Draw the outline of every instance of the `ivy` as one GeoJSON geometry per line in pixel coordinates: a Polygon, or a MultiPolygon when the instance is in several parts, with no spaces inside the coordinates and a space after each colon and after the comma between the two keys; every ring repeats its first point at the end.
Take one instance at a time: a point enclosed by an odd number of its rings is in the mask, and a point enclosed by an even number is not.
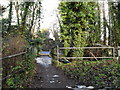
{"type": "MultiPolygon", "coordinates": [[[[89,30],[89,32],[94,32],[95,28],[96,29],[95,23],[96,15],[95,17],[96,10],[94,8],[97,6],[96,3],[80,2],[61,2],[61,3],[59,7],[60,12],[61,16],[61,21],[63,24],[62,23],[61,34],[61,40],[63,41],[64,47],[84,47],[88,44],[94,43],[96,40],[95,38],[94,41],[92,41],[94,39],[91,37],[95,36],[94,33],[89,33],[89,37],[87,38],[93,39],[88,41],[90,41],[90,42],[85,41],[87,40],[86,35],[85,33],[88,32],[88,28],[89,30]],[[69,40],[68,38],[69,36],[69,40]]],[[[64,53],[65,51],[65,56],[83,56],[83,50],[81,49],[82,50],[78,49],[80,50],[65,50],[64,53]]]]}

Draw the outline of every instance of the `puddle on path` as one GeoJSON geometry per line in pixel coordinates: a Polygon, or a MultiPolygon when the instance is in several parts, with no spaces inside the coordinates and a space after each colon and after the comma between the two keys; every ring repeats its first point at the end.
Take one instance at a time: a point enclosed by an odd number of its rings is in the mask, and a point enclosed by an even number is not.
{"type": "MultiPolygon", "coordinates": [[[[48,67],[51,63],[52,58],[51,58],[47,56],[39,56],[41,57],[37,57],[36,60],[38,64],[40,64],[45,67],[48,67]]],[[[48,54],[49,56],[50,52],[48,51],[43,51],[39,53],[44,54],[48,54]]]]}
{"type": "Polygon", "coordinates": [[[48,51],[41,51],[43,52],[39,52],[39,54],[50,54],[50,52],[48,51]]]}
{"type": "Polygon", "coordinates": [[[51,58],[47,56],[40,56],[42,57],[37,57],[36,59],[37,63],[42,65],[43,66],[48,67],[51,63],[52,58],[51,58]]]}
{"type": "Polygon", "coordinates": [[[59,75],[53,75],[53,78],[55,78],[59,77],[59,75]]]}

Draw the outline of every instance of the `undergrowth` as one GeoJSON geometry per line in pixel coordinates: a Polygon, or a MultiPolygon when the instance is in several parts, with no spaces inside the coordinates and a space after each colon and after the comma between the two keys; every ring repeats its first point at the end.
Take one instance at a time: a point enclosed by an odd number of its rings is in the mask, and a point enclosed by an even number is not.
{"type": "Polygon", "coordinates": [[[26,57],[23,61],[24,62],[19,62],[19,65],[16,66],[12,68],[12,70],[13,72],[18,71],[20,72],[18,72],[16,73],[7,79],[6,80],[6,88],[26,88],[27,87],[28,88],[30,83],[29,82],[32,77],[34,73],[34,68],[35,70],[34,66],[35,68],[35,55],[33,55],[29,53],[28,54],[27,52],[26,57]],[[21,71],[18,70],[23,69],[21,71]]]}
{"type": "Polygon", "coordinates": [[[108,60],[94,61],[90,61],[81,60],[77,61],[74,61],[70,63],[66,64],[60,63],[62,62],[54,61],[53,60],[53,64],[57,65],[55,66],[63,70],[65,74],[71,77],[72,78],[73,78],[77,79],[80,84],[88,85],[92,85],[98,88],[104,87],[119,88],[120,88],[120,64],[118,64],[118,61],[114,60],[108,60]]]}
{"type": "Polygon", "coordinates": [[[2,88],[23,88],[28,87],[29,83],[30,80],[34,73],[35,67],[35,59],[36,55],[34,51],[32,51],[29,49],[30,45],[29,44],[26,40],[24,36],[23,38],[22,36],[18,34],[14,35],[14,34],[9,36],[5,38],[4,38],[3,42],[3,46],[2,51],[3,57],[5,57],[11,55],[17,54],[21,52],[26,52],[24,51],[28,52],[23,55],[20,55],[15,57],[4,59],[2,62],[2,66],[3,70],[2,71],[2,75],[3,79],[4,79],[2,82],[2,88]],[[3,78],[7,77],[6,79],[3,78]]]}

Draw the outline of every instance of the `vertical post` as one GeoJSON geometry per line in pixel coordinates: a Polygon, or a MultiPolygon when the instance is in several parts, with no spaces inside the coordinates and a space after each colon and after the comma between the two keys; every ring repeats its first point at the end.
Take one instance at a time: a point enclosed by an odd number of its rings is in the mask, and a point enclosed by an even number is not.
{"type": "Polygon", "coordinates": [[[57,44],[57,59],[59,62],[59,46],[57,44]]]}
{"type": "Polygon", "coordinates": [[[115,46],[113,49],[113,56],[115,60],[115,46]]]}
{"type": "Polygon", "coordinates": [[[118,47],[117,51],[118,49],[118,64],[120,64],[120,47],[118,47]]]}

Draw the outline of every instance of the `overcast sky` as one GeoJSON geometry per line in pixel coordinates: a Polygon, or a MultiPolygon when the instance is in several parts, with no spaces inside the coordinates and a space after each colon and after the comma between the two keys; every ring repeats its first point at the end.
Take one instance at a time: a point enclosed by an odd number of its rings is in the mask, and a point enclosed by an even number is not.
{"type": "Polygon", "coordinates": [[[57,11],[58,6],[59,4],[59,0],[42,0],[41,5],[42,3],[42,9],[41,13],[42,11],[41,16],[42,19],[41,20],[41,25],[40,29],[42,30],[44,28],[48,28],[50,31],[50,38],[53,38],[54,40],[53,35],[51,30],[53,29],[53,26],[56,22],[58,27],[58,24],[59,26],[58,21],[57,16],[56,16],[58,12],[57,11]]]}
{"type": "MultiPolygon", "coordinates": [[[[41,0],[42,6],[42,15],[41,15],[43,19],[41,21],[41,28],[49,28],[52,24],[53,23],[55,22],[57,18],[56,17],[56,11],[58,6],[59,0],[41,0]]],[[[0,0],[0,4],[6,6],[8,5],[9,1],[10,0],[0,0]]],[[[7,14],[6,15],[7,17],[7,14]]]]}
{"type": "MultiPolygon", "coordinates": [[[[49,29],[53,27],[53,26],[57,21],[57,16],[56,15],[57,11],[56,13],[57,9],[57,8],[59,4],[59,0],[41,0],[42,5],[42,9],[41,13],[42,11],[41,16],[42,19],[41,20],[41,25],[40,29],[47,28],[49,29]]],[[[0,0],[0,4],[6,6],[8,5],[9,1],[10,0],[6,0],[2,1],[4,0],[0,0]]],[[[8,11],[4,14],[4,18],[8,16],[8,11]]],[[[52,35],[49,36],[52,37],[52,35]]]]}
{"type": "Polygon", "coordinates": [[[59,4],[59,1],[57,0],[42,0],[42,11],[41,18],[43,18],[41,21],[41,29],[44,28],[48,28],[53,26],[53,25],[57,20],[56,14],[57,12],[56,11],[59,4]]]}

